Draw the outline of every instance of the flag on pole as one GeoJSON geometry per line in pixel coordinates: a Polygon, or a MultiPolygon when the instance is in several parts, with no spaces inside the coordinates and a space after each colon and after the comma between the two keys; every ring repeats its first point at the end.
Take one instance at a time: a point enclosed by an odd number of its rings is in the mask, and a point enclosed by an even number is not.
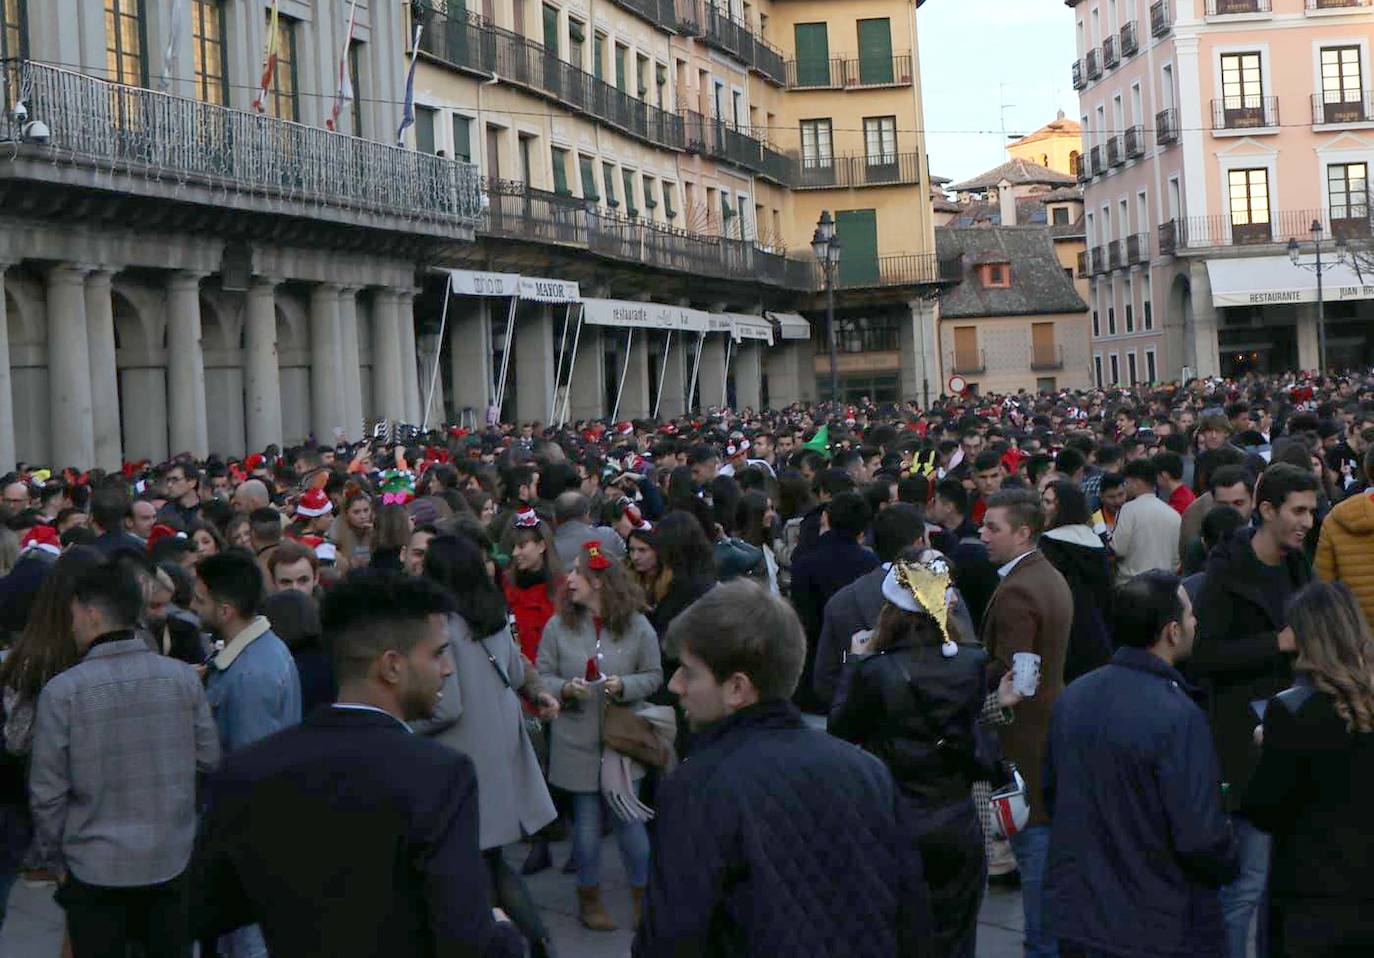
{"type": "MultiPolygon", "coordinates": [[[[349,58],[354,32],[358,0],[352,0],[347,31],[340,57],[339,72],[339,82],[330,118],[325,126],[332,131],[337,130],[339,116],[345,106],[353,101],[355,94],[352,83],[352,78],[349,68],[349,58]]],[[[352,131],[355,136],[360,135],[359,129],[352,131]]]]}
{"type": "Polygon", "coordinates": [[[420,40],[424,24],[417,22],[415,26],[411,57],[406,80],[402,118],[397,133],[397,146],[404,146],[404,133],[415,121],[414,82],[420,40]]]}
{"type": "Polygon", "coordinates": [[[170,19],[168,40],[164,53],[163,69],[159,83],[159,88],[163,93],[169,90],[173,72],[179,61],[177,42],[183,28],[185,0],[173,0],[170,19]]]}
{"type": "Polygon", "coordinates": [[[280,0],[273,0],[268,26],[263,71],[258,92],[253,102],[253,108],[260,113],[265,112],[265,103],[274,82],[279,52],[278,46],[279,38],[279,12],[280,0]]]}

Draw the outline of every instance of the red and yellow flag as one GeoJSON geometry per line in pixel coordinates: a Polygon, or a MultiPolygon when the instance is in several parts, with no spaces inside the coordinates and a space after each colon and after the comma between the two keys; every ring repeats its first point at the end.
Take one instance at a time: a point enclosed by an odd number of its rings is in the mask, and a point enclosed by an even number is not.
{"type": "Polygon", "coordinates": [[[259,90],[253,102],[254,109],[261,113],[265,111],[266,100],[274,83],[279,51],[278,47],[279,41],[280,0],[273,0],[269,18],[263,71],[259,90]]]}

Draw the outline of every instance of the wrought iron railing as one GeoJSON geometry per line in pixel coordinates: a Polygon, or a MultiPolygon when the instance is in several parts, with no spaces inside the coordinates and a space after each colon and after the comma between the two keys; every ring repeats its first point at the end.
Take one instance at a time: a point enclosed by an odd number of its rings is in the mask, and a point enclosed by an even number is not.
{"type": "MultiPolygon", "coordinates": [[[[28,146],[58,163],[79,162],[102,170],[144,173],[173,180],[344,210],[361,210],[437,224],[471,226],[480,218],[481,198],[478,170],[470,164],[191,99],[115,83],[35,61],[18,62],[19,86],[31,119],[43,120],[51,132],[47,143],[28,146]]],[[[6,110],[0,118],[0,138],[19,141],[22,132],[6,110]]]]}
{"type": "Polygon", "coordinates": [[[1206,11],[1206,16],[1221,16],[1266,13],[1272,12],[1272,0],[1207,0],[1206,11]]]}
{"type": "Polygon", "coordinates": [[[1097,48],[1088,51],[1085,58],[1086,68],[1086,72],[1089,80],[1095,80],[1101,78],[1103,71],[1101,55],[1101,51],[1097,48]]]}
{"type": "Polygon", "coordinates": [[[1237,95],[1212,100],[1214,131],[1277,128],[1279,124],[1279,101],[1277,96],[1237,95]]]}
{"type": "Polygon", "coordinates": [[[1345,9],[1370,6],[1371,0],[1307,0],[1306,9],[1311,10],[1345,9]]]}
{"type": "Polygon", "coordinates": [[[1086,278],[1092,275],[1090,250],[1083,250],[1077,254],[1077,265],[1076,274],[1078,278],[1086,278]]]}
{"type": "Polygon", "coordinates": [[[1106,157],[1108,165],[1114,167],[1124,164],[1125,160],[1125,155],[1122,146],[1122,141],[1120,136],[1112,136],[1107,140],[1106,147],[1106,157]]]}
{"type": "Polygon", "coordinates": [[[1145,152],[1144,129],[1142,125],[1137,124],[1127,129],[1123,136],[1123,145],[1126,158],[1138,158],[1143,156],[1145,152]]]}
{"type": "Polygon", "coordinates": [[[1139,50],[1138,21],[1132,20],[1125,23],[1120,30],[1120,45],[1123,56],[1132,56],[1139,50]]]}
{"type": "Polygon", "coordinates": [[[1177,143],[1179,135],[1179,125],[1178,112],[1176,108],[1169,108],[1156,113],[1156,138],[1159,145],[1167,145],[1177,143]]]}
{"type": "Polygon", "coordinates": [[[1149,233],[1130,234],[1126,239],[1125,244],[1126,266],[1148,263],[1150,258],[1149,239],[1149,233]]]}
{"type": "Polygon", "coordinates": [[[1170,31],[1172,22],[1171,11],[1169,5],[1169,0],[1156,0],[1150,6],[1151,33],[1155,37],[1162,37],[1170,31]]]}
{"type": "Polygon", "coordinates": [[[1113,34],[1103,38],[1101,47],[1104,67],[1108,69],[1114,68],[1119,64],[1120,60],[1117,44],[1117,38],[1113,34]]]}
{"type": "Polygon", "coordinates": [[[1124,255],[1123,245],[1120,240],[1110,240],[1107,245],[1107,270],[1117,270],[1124,266],[1124,255]]]}
{"type": "Polygon", "coordinates": [[[1160,230],[1161,255],[1184,250],[1272,244],[1285,245],[1291,238],[1306,243],[1311,237],[1311,226],[1314,221],[1322,225],[1324,235],[1328,237],[1365,238],[1371,236],[1370,204],[1364,200],[1345,209],[1346,215],[1333,217],[1328,209],[1276,211],[1269,211],[1263,221],[1240,220],[1227,214],[1180,218],[1161,225],[1160,230]]]}
{"type": "MultiPolygon", "coordinates": [[[[842,256],[841,267],[837,272],[835,285],[837,289],[948,284],[958,282],[962,277],[962,266],[958,259],[941,259],[935,254],[900,253],[860,259],[851,258],[846,262],[842,256]]],[[[818,264],[815,269],[815,288],[822,287],[822,277],[818,264]]]]}
{"type": "Polygon", "coordinates": [[[1365,90],[1348,93],[1331,92],[1312,94],[1313,125],[1335,125],[1374,122],[1374,91],[1365,90]]]}
{"type": "Polygon", "coordinates": [[[1091,261],[1090,270],[1093,275],[1100,275],[1108,272],[1108,259],[1105,247],[1099,246],[1091,249],[1091,261]]]}
{"type": "Polygon", "coordinates": [[[1084,61],[1080,59],[1073,62],[1071,66],[1071,72],[1072,86],[1074,90],[1081,90],[1086,87],[1087,81],[1084,61]]]}
{"type": "Polygon", "coordinates": [[[1088,155],[1089,159],[1089,171],[1090,175],[1101,175],[1106,168],[1103,161],[1103,151],[1101,146],[1094,146],[1089,149],[1088,155]]]}
{"type": "Polygon", "coordinates": [[[797,190],[866,187],[890,185],[916,184],[920,182],[921,153],[901,153],[863,154],[837,157],[805,158],[792,157],[796,172],[792,187],[797,190]]]}
{"type": "Polygon", "coordinates": [[[889,58],[850,58],[845,60],[845,85],[849,88],[856,88],[911,85],[912,79],[912,58],[910,54],[896,54],[889,58]]]}
{"type": "Polygon", "coordinates": [[[786,61],[786,85],[788,89],[839,89],[845,85],[845,60],[841,57],[827,59],[795,59],[786,61]]]}
{"type": "Polygon", "coordinates": [[[1034,371],[1041,371],[1062,369],[1064,365],[1062,345],[1056,344],[1033,344],[1032,345],[1030,368],[1034,371]]]}

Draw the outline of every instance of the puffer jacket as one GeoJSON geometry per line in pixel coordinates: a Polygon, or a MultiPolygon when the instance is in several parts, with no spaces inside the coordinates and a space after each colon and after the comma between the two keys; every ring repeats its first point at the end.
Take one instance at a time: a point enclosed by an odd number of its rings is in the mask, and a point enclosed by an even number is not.
{"type": "Polygon", "coordinates": [[[1321,579],[1328,582],[1340,580],[1350,588],[1359,602],[1367,621],[1374,622],[1374,497],[1364,493],[1358,493],[1347,498],[1332,508],[1321,526],[1315,562],[1316,572],[1321,579]]]}

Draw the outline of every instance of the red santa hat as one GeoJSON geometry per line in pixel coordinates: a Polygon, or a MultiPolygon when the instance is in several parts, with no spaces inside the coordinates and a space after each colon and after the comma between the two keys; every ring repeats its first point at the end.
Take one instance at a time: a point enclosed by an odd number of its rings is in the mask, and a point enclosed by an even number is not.
{"type": "Polygon", "coordinates": [[[150,551],[156,543],[166,538],[186,538],[185,534],[177,531],[170,526],[162,523],[158,523],[152,527],[147,542],[147,546],[150,551]]]}
{"type": "Polygon", "coordinates": [[[314,551],[319,562],[323,564],[332,564],[336,562],[337,556],[337,551],[334,543],[317,536],[301,536],[298,541],[314,551]]]}
{"type": "Polygon", "coordinates": [[[37,524],[29,529],[21,540],[21,555],[31,550],[38,550],[54,556],[59,556],[62,550],[59,535],[52,526],[44,524],[37,524]]]}
{"type": "Polygon", "coordinates": [[[628,437],[634,434],[634,427],[632,422],[628,421],[623,421],[614,425],[614,429],[617,435],[624,437],[628,437]]]}
{"type": "Polygon", "coordinates": [[[327,494],[321,489],[311,489],[302,495],[298,503],[295,511],[298,516],[309,518],[316,518],[330,514],[333,508],[332,503],[327,494]]]}

